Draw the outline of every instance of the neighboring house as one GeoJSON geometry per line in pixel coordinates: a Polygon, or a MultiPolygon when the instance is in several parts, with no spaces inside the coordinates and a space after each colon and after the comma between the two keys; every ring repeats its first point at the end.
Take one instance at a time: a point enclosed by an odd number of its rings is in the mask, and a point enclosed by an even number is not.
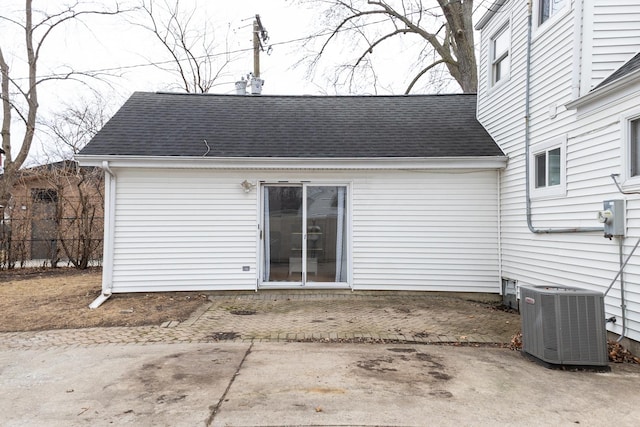
{"type": "MultiPolygon", "coordinates": [[[[409,290],[500,293],[499,230],[499,175],[507,159],[476,119],[476,95],[309,97],[305,96],[245,96],[154,93],[135,93],[76,158],[82,165],[102,167],[107,173],[103,294],[150,291],[299,289],[409,290]]],[[[100,297],[92,306],[98,306],[106,297],[100,297]]]]}
{"type": "Polygon", "coordinates": [[[495,1],[476,27],[481,33],[478,105],[478,118],[509,158],[509,165],[501,175],[501,224],[502,276],[506,285],[565,285],[606,292],[605,309],[607,319],[615,316],[616,323],[608,323],[608,330],[636,342],[640,341],[640,251],[631,254],[640,237],[640,58],[640,2],[613,0],[535,0],[529,21],[527,3],[519,0],[495,1]],[[620,228],[623,237],[604,238],[603,224],[596,220],[606,200],[621,200],[617,214],[625,213],[620,228]],[[623,275],[616,275],[627,260],[623,275]]]}
{"type": "Polygon", "coordinates": [[[74,161],[63,161],[21,170],[11,192],[10,204],[5,210],[5,216],[0,234],[0,267],[9,268],[16,265],[46,265],[55,266],[62,262],[84,268],[91,262],[101,258],[103,227],[103,171],[95,168],[79,168],[74,161]]]}

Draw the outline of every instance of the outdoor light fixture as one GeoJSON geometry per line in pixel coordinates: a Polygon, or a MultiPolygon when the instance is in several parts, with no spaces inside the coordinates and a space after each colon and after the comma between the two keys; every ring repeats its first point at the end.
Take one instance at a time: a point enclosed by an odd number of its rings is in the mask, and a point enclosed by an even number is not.
{"type": "Polygon", "coordinates": [[[256,187],[256,184],[254,183],[249,182],[248,180],[245,180],[240,184],[243,189],[245,193],[249,193],[252,189],[256,187]]]}

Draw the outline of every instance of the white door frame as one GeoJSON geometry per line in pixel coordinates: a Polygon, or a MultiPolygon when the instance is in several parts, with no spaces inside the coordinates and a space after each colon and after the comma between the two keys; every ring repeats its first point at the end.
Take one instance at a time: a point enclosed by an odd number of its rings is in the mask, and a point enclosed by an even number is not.
{"type": "Polygon", "coordinates": [[[351,183],[343,181],[323,181],[295,180],[293,181],[265,181],[259,182],[258,212],[259,226],[258,257],[257,261],[258,271],[257,285],[258,289],[298,289],[302,288],[315,289],[352,289],[352,230],[351,225],[352,221],[351,214],[351,183]],[[264,228],[265,214],[264,187],[302,187],[302,217],[304,225],[307,217],[307,187],[321,187],[325,186],[344,187],[346,191],[345,204],[345,219],[344,229],[346,266],[344,274],[346,280],[342,282],[310,282],[305,280],[307,276],[307,263],[303,261],[307,259],[307,231],[305,226],[301,228],[303,242],[302,249],[302,281],[264,281],[265,265],[265,241],[266,237],[264,228]]]}

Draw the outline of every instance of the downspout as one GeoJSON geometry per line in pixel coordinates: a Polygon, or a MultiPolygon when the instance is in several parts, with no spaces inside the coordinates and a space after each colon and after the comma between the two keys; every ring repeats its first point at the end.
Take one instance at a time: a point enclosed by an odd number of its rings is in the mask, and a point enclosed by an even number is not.
{"type": "Polygon", "coordinates": [[[617,238],[619,245],[619,257],[620,273],[619,277],[620,283],[621,313],[622,323],[621,327],[622,329],[621,334],[617,341],[620,342],[625,335],[626,325],[626,305],[625,301],[624,280],[624,266],[623,268],[624,260],[623,245],[624,237],[621,236],[617,238]]]}
{"type": "MultiPolygon", "coordinates": [[[[530,97],[531,67],[532,11],[532,1],[528,0],[527,27],[525,101],[525,151],[526,213],[527,225],[531,233],[539,234],[593,232],[604,232],[604,228],[594,227],[554,228],[540,229],[534,227],[532,220],[530,190],[530,97]]],[[[580,58],[581,25],[583,16],[583,0],[576,0],[576,17],[574,23],[574,45],[573,49],[574,65],[574,70],[572,78],[572,94],[574,99],[580,95],[580,69],[575,65],[581,63],[580,58]]],[[[606,296],[616,281],[620,277],[621,296],[622,332],[617,342],[623,339],[625,331],[625,310],[623,270],[640,243],[640,238],[625,261],[623,263],[623,238],[619,238],[620,269],[603,295],[606,296]]],[[[617,182],[615,174],[611,176],[621,193],[625,194],[617,182]]]]}
{"type": "Polygon", "coordinates": [[[502,201],[501,186],[501,170],[497,170],[497,207],[498,205],[497,217],[498,219],[497,224],[498,258],[498,277],[500,293],[503,294],[503,286],[501,282],[501,278],[503,277],[503,269],[502,246],[501,244],[502,240],[502,235],[501,231],[502,223],[502,212],[501,205],[502,201]]]}
{"type": "Polygon", "coordinates": [[[583,0],[575,0],[574,32],[573,36],[574,40],[573,53],[573,59],[572,88],[572,99],[577,99],[580,95],[580,88],[582,64],[581,56],[582,36],[583,3],[583,0]]]}
{"type": "Polygon", "coordinates": [[[111,297],[112,293],[113,267],[113,250],[115,219],[115,201],[116,175],[110,167],[108,161],[102,161],[102,168],[105,172],[105,194],[104,217],[103,257],[102,293],[89,305],[89,309],[95,309],[111,297]]]}
{"type": "Polygon", "coordinates": [[[550,228],[542,229],[534,227],[532,221],[530,188],[530,107],[531,79],[532,19],[532,1],[528,0],[527,25],[526,62],[525,89],[525,181],[526,217],[527,225],[531,233],[538,234],[565,233],[590,232],[604,232],[604,229],[599,227],[580,227],[558,228],[550,228]]]}

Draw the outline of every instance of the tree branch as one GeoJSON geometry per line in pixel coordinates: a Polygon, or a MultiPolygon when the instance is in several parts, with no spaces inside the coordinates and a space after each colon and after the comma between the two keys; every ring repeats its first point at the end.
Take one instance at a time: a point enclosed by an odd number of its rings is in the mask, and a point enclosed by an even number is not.
{"type": "MultiPolygon", "coordinates": [[[[4,58],[2,49],[0,47],[0,90],[2,102],[3,117],[1,130],[0,132],[2,141],[1,142],[1,146],[5,153],[6,157],[6,162],[10,163],[12,161],[11,154],[11,135],[10,131],[11,121],[11,111],[12,107],[9,96],[9,68],[4,58]]],[[[4,205],[3,200],[0,199],[0,204],[4,205]]]]}
{"type": "Polygon", "coordinates": [[[363,16],[372,15],[377,15],[386,14],[382,11],[368,11],[364,12],[360,12],[354,15],[348,17],[341,22],[332,32],[327,40],[323,44],[319,52],[316,57],[319,58],[324,52],[330,41],[341,31],[343,27],[351,21],[355,19],[363,16]]]}
{"type": "Polygon", "coordinates": [[[165,2],[163,11],[166,15],[163,20],[161,13],[156,12],[153,7],[153,2],[142,1],[141,11],[143,10],[150,23],[147,25],[136,22],[131,23],[152,32],[172,58],[172,68],[158,68],[177,73],[181,81],[182,89],[188,92],[208,92],[229,62],[229,57],[214,75],[212,71],[213,67],[210,53],[214,47],[213,42],[207,41],[206,23],[204,31],[192,31],[193,19],[196,14],[196,10],[192,10],[189,14],[185,15],[180,11],[178,0],[172,6],[165,2]],[[198,55],[197,49],[203,49],[204,55],[198,55]],[[202,46],[197,45],[202,40],[202,46]]]}
{"type": "Polygon", "coordinates": [[[405,91],[405,94],[409,94],[413,87],[421,77],[434,67],[445,62],[441,59],[439,60],[438,60],[426,67],[417,74],[409,85],[405,91]]]}
{"type": "Polygon", "coordinates": [[[380,44],[386,40],[395,36],[399,34],[405,34],[409,32],[415,32],[407,29],[400,29],[402,30],[397,30],[378,39],[374,43],[370,44],[369,48],[361,55],[355,63],[353,67],[357,67],[364,57],[368,54],[373,53],[373,49],[380,44]]]}
{"type": "Polygon", "coordinates": [[[477,88],[477,75],[472,26],[473,0],[438,0],[435,7],[424,7],[422,0],[401,0],[393,4],[383,0],[324,0],[331,7],[327,12],[327,17],[340,16],[332,27],[328,37],[323,40],[318,51],[309,62],[309,69],[313,70],[327,51],[329,45],[336,42],[338,34],[344,31],[351,31],[354,38],[361,36],[367,45],[361,47],[353,63],[357,66],[361,66],[366,56],[382,42],[396,36],[400,37],[405,34],[410,33],[419,35],[444,64],[449,73],[457,82],[464,92],[475,92],[477,88]],[[385,30],[382,35],[369,37],[365,27],[376,24],[394,26],[385,30]],[[377,21],[368,18],[382,16],[389,19],[377,21]]]}
{"type": "Polygon", "coordinates": [[[25,52],[21,60],[28,65],[28,82],[22,86],[9,76],[9,69],[3,56],[0,65],[2,69],[2,87],[0,96],[3,106],[3,119],[2,128],[3,148],[6,152],[5,170],[0,181],[0,205],[5,205],[9,199],[13,184],[17,178],[20,167],[24,164],[30,152],[38,121],[39,102],[38,93],[38,86],[49,80],[71,80],[74,75],[84,74],[72,72],[62,76],[57,76],[38,78],[38,63],[42,49],[55,29],[74,19],[80,21],[81,16],[94,15],[101,15],[110,16],[125,12],[117,5],[114,11],[102,10],[76,10],[80,4],[77,0],[73,5],[64,7],[62,11],[52,14],[37,12],[38,16],[42,17],[40,21],[34,22],[33,0],[25,0],[24,24],[9,18],[1,18],[6,21],[19,26],[24,32],[25,52]],[[17,154],[12,152],[10,137],[11,120],[10,116],[11,110],[15,110],[24,123],[25,129],[21,147],[17,154]],[[19,108],[17,103],[11,100],[15,95],[10,92],[9,85],[14,85],[20,96],[26,103],[25,107],[19,108]]]}
{"type": "Polygon", "coordinates": [[[384,2],[369,0],[368,3],[372,5],[376,5],[384,9],[387,14],[394,17],[404,23],[409,28],[420,35],[432,45],[442,59],[446,62],[454,63],[456,61],[452,56],[450,51],[444,48],[444,46],[440,43],[435,35],[414,24],[408,17],[401,14],[384,2]]]}

